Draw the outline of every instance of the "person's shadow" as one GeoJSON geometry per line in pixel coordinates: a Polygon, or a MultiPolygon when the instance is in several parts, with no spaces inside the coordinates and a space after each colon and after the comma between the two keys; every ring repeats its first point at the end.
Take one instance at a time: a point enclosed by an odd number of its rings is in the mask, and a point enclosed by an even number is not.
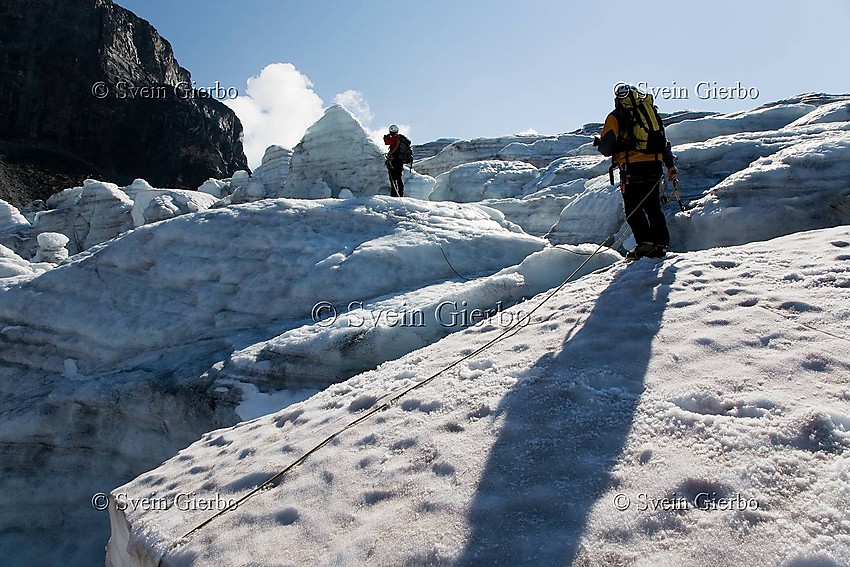
{"type": "Polygon", "coordinates": [[[504,421],[483,472],[468,515],[471,534],[456,565],[570,565],[577,557],[580,541],[590,513],[601,495],[614,485],[610,474],[629,434],[651,355],[653,339],[658,332],[676,269],[671,264],[665,268],[644,259],[621,271],[598,299],[586,320],[572,338],[568,336],[559,352],[546,355],[533,366],[502,401],[494,417],[504,421]]]}

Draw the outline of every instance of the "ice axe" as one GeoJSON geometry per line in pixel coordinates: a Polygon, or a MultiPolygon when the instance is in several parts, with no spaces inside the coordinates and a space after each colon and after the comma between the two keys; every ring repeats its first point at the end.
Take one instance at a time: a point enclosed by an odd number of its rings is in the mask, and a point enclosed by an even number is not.
{"type": "MultiPolygon", "coordinates": [[[[678,180],[673,180],[673,188],[672,195],[676,200],[682,212],[687,211],[680,197],[678,189],[678,180]]],[[[661,194],[661,204],[667,204],[670,200],[666,194],[661,194]]]]}

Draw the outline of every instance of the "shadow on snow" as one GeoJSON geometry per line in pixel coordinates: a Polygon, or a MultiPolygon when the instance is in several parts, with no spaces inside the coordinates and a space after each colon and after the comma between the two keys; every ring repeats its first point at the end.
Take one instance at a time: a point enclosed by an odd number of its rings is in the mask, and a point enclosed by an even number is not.
{"type": "Polygon", "coordinates": [[[653,340],[659,329],[672,282],[675,278],[675,266],[668,266],[659,273],[661,266],[641,261],[623,270],[604,291],[575,335],[566,339],[560,352],[541,357],[503,400],[496,415],[504,420],[497,440],[493,446],[469,512],[470,537],[457,565],[571,565],[577,558],[581,539],[591,511],[603,493],[611,487],[610,472],[622,451],[630,431],[651,356],[653,340]]]}

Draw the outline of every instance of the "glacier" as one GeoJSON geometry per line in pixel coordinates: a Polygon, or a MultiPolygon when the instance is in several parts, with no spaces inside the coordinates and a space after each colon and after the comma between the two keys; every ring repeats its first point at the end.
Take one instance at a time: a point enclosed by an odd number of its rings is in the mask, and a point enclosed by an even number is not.
{"type": "Polygon", "coordinates": [[[344,564],[619,563],[636,562],[635,545],[649,564],[843,564],[850,539],[846,506],[850,413],[846,356],[850,206],[848,96],[811,93],[731,114],[684,112],[669,117],[686,210],[666,205],[673,252],[663,261],[620,262],[629,241],[619,191],[608,183],[608,162],[591,147],[589,127],[575,133],[435,141],[405,173],[406,199],[390,199],[382,150],[348,110],[332,105],[293,150],[272,145],[257,170],[203,183],[198,192],[152,187],[142,179],[124,187],[94,179],[21,212],[0,201],[0,383],[3,387],[0,492],[8,506],[0,516],[0,553],[22,564],[86,565],[102,560],[105,541],[109,566],[277,563],[344,564]],[[393,396],[507,332],[493,347],[371,415],[393,396]],[[352,421],[358,423],[269,486],[267,480],[352,421]],[[235,500],[240,504],[186,539],[183,535],[235,500]],[[739,497],[749,509],[719,509],[739,497]],[[576,280],[555,293],[565,277],[576,270],[576,280]],[[804,506],[817,494],[819,511],[804,506]]]}

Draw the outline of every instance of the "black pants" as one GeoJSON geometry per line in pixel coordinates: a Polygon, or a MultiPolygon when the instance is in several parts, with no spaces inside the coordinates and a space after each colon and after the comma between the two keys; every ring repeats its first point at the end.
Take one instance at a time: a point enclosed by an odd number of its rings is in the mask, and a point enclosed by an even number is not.
{"type": "Polygon", "coordinates": [[[402,179],[402,175],[404,166],[403,161],[394,159],[387,164],[391,185],[391,196],[398,197],[404,197],[404,184],[402,179]]]}
{"type": "Polygon", "coordinates": [[[664,214],[661,208],[660,195],[661,178],[663,174],[662,163],[653,161],[632,163],[628,164],[626,171],[621,171],[621,179],[625,179],[625,185],[621,187],[627,221],[632,230],[637,244],[647,242],[668,247],[670,238],[664,214]]]}

